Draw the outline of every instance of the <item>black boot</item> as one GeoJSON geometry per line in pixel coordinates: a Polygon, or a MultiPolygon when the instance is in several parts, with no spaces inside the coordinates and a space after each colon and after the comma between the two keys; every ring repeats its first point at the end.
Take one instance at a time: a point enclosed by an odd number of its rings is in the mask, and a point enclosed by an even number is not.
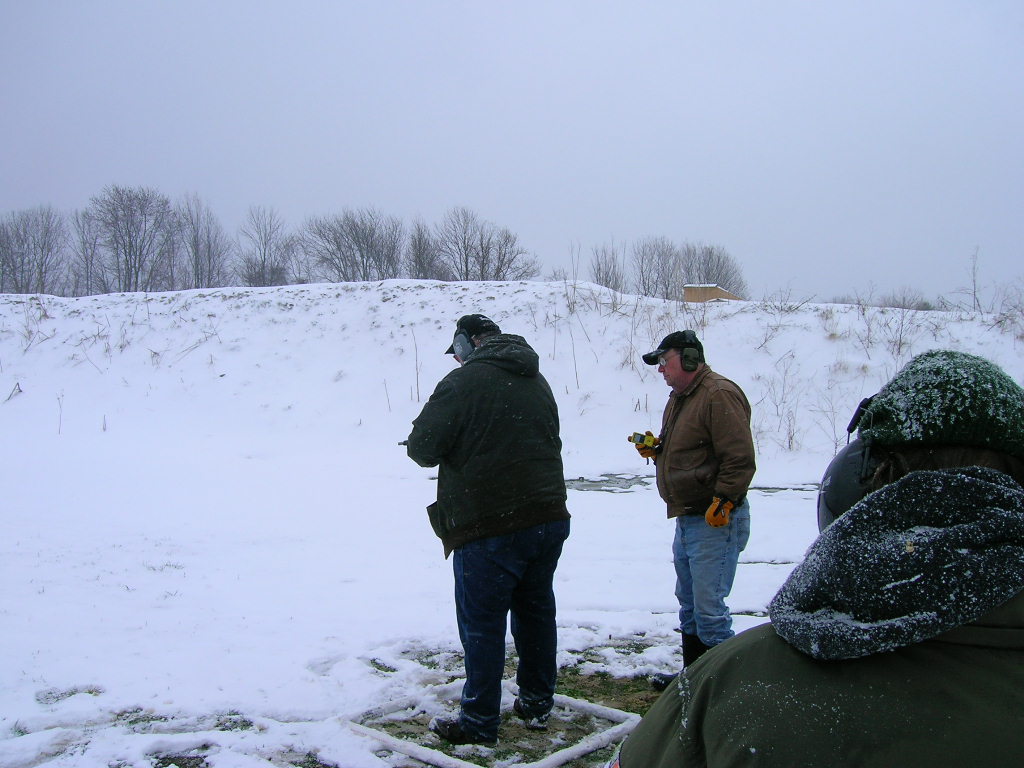
{"type": "Polygon", "coordinates": [[[528,729],[542,731],[547,730],[550,712],[540,715],[531,715],[523,704],[520,698],[516,697],[513,703],[513,711],[523,722],[524,726],[528,729]]]}
{"type": "Polygon", "coordinates": [[[660,692],[665,690],[677,676],[676,674],[660,673],[654,673],[647,678],[653,690],[660,692]]]}
{"type": "Polygon", "coordinates": [[[683,634],[682,639],[682,643],[684,663],[684,668],[688,668],[702,655],[710,649],[710,646],[705,645],[697,635],[683,634]]]}
{"type": "MultiPolygon", "coordinates": [[[[665,690],[677,676],[676,674],[662,673],[654,673],[647,678],[652,688],[656,691],[661,692],[665,690]]],[[[695,636],[682,635],[682,643],[684,654],[684,660],[686,659],[687,637],[693,637],[695,636]]]]}
{"type": "Polygon", "coordinates": [[[434,717],[428,725],[428,729],[452,745],[475,744],[494,746],[497,742],[497,738],[487,738],[464,731],[458,718],[442,718],[434,717]]]}
{"type": "MultiPolygon", "coordinates": [[[[684,664],[684,669],[688,668],[702,655],[712,647],[705,645],[697,635],[682,634],[682,645],[684,664]]],[[[664,691],[676,676],[675,674],[655,673],[648,678],[653,689],[657,691],[664,691]]]]}

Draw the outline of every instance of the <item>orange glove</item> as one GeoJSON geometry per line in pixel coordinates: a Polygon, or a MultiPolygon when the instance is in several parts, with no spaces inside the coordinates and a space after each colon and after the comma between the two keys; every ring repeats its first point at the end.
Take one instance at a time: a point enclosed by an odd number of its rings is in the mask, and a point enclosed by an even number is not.
{"type": "Polygon", "coordinates": [[[706,522],[713,527],[721,527],[729,524],[730,514],[735,506],[733,502],[716,496],[707,510],[705,514],[706,522]]]}
{"type": "Polygon", "coordinates": [[[649,460],[656,457],[660,443],[660,438],[654,436],[652,432],[648,430],[644,434],[634,433],[626,438],[628,441],[633,443],[641,457],[649,460]]]}

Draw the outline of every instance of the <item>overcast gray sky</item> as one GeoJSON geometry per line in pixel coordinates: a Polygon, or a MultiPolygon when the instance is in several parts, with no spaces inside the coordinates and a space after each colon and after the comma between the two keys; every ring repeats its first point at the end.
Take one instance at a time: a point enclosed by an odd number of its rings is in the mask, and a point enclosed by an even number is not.
{"type": "Polygon", "coordinates": [[[1024,272],[1024,4],[1017,0],[855,2],[476,2],[106,1],[0,0],[0,214],[47,203],[67,211],[83,207],[108,184],[153,186],[173,198],[198,192],[233,233],[250,205],[272,206],[294,227],[310,216],[369,206],[403,219],[435,222],[457,204],[515,232],[546,267],[568,267],[573,244],[581,248],[580,276],[586,278],[592,246],[653,236],[721,244],[740,262],[754,299],[783,288],[820,297],[911,286],[930,297],[964,287],[975,248],[983,282],[1008,284],[1024,272]]]}

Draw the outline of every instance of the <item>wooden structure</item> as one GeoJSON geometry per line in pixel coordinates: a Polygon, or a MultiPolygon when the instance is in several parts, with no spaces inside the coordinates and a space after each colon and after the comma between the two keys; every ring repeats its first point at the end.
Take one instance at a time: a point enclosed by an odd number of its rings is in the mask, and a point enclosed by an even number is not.
{"type": "Polygon", "coordinates": [[[697,303],[713,301],[732,300],[742,300],[741,297],[735,295],[715,284],[688,284],[684,286],[684,293],[683,300],[686,302],[697,303]]]}

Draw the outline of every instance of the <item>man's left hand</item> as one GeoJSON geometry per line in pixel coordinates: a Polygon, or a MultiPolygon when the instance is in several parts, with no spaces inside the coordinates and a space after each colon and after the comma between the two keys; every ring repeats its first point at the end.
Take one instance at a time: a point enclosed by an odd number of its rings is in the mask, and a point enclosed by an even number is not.
{"type": "Polygon", "coordinates": [[[721,527],[729,524],[730,514],[736,505],[729,499],[715,496],[705,515],[706,522],[713,527],[721,527]]]}

